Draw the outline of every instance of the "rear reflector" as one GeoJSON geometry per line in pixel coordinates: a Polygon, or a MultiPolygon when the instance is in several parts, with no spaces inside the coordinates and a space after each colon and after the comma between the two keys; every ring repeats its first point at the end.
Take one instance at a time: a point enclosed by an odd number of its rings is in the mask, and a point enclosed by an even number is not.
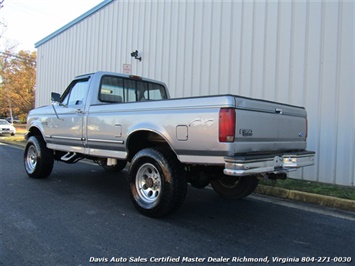
{"type": "Polygon", "coordinates": [[[219,141],[222,142],[234,142],[235,138],[236,118],[236,116],[235,109],[231,108],[221,108],[219,114],[219,141]]]}

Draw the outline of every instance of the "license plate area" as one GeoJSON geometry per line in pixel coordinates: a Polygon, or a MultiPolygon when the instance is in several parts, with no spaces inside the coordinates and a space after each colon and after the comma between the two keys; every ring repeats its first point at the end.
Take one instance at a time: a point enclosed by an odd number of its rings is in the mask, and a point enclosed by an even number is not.
{"type": "Polygon", "coordinates": [[[275,169],[280,168],[282,168],[283,164],[283,158],[279,156],[275,156],[273,160],[273,165],[275,169]]]}

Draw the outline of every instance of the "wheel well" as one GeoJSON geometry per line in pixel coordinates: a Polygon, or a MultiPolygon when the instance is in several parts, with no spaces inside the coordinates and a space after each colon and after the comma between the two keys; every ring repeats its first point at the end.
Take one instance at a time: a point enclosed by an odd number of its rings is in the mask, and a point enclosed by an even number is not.
{"type": "Polygon", "coordinates": [[[148,131],[139,131],[134,133],[129,137],[127,141],[128,161],[132,161],[131,160],[137,152],[145,148],[152,147],[159,147],[159,148],[172,150],[170,146],[166,140],[161,136],[158,134],[154,132],[148,131]]]}
{"type": "Polygon", "coordinates": [[[38,136],[42,138],[43,140],[43,137],[41,131],[36,127],[31,127],[28,131],[28,133],[26,135],[26,139],[27,139],[32,136],[38,136]]]}

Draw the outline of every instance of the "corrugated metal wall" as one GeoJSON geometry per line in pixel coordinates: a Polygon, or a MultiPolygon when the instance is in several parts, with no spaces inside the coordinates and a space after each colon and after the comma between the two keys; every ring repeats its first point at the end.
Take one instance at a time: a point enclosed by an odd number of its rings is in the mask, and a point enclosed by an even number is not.
{"type": "Polygon", "coordinates": [[[50,91],[63,91],[74,75],[101,70],[122,72],[124,63],[132,65],[133,73],[166,82],[173,97],[228,93],[237,94],[305,106],[309,116],[309,143],[308,148],[317,152],[316,165],[299,172],[294,177],[351,186],[355,185],[355,150],[354,35],[354,20],[355,6],[353,1],[311,1],[150,1],[114,1],[103,8],[38,45],[38,62],[36,106],[48,104],[50,91]],[[141,62],[131,57],[130,53],[137,49],[142,57],[141,62]]]}

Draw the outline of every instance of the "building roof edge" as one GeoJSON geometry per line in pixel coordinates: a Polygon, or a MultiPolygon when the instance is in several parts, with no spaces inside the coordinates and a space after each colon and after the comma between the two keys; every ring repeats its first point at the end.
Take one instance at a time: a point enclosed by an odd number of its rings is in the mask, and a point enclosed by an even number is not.
{"type": "Polygon", "coordinates": [[[46,37],[35,43],[35,48],[37,48],[50,40],[54,38],[65,31],[83,20],[100,10],[107,5],[116,0],[104,0],[104,1],[94,7],[67,24],[57,30],[46,37]]]}

